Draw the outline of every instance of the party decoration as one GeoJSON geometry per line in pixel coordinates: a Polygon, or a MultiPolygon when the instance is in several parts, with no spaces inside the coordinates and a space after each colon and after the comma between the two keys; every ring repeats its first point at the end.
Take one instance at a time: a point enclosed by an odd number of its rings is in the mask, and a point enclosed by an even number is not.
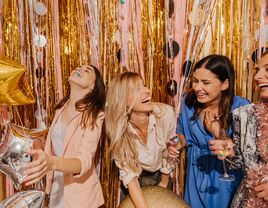
{"type": "Polygon", "coordinates": [[[200,5],[204,4],[206,0],[199,0],[199,5],[200,5]]]}
{"type": "Polygon", "coordinates": [[[188,77],[190,74],[191,69],[193,64],[193,62],[189,60],[188,60],[186,61],[185,61],[183,65],[182,72],[184,77],[188,77]]]}
{"type": "Polygon", "coordinates": [[[40,2],[36,2],[34,6],[34,10],[38,15],[43,16],[47,13],[47,8],[44,3],[40,2]]]}
{"type": "Polygon", "coordinates": [[[265,43],[268,43],[268,24],[264,24],[266,25],[263,25],[264,35],[264,39],[265,43]]]}
{"type": "Polygon", "coordinates": [[[47,44],[47,40],[45,36],[41,35],[36,35],[35,33],[34,37],[33,42],[34,40],[34,45],[38,47],[43,47],[47,44]]]}
{"type": "Polygon", "coordinates": [[[7,125],[4,129],[2,136],[2,138],[0,144],[0,170],[11,178],[13,182],[16,189],[18,189],[22,183],[24,178],[26,177],[23,173],[23,169],[28,163],[32,161],[31,155],[27,154],[27,150],[31,149],[33,145],[33,140],[30,136],[26,137],[26,132],[23,136],[20,131],[15,128],[14,128],[12,124],[7,124],[7,125]]]}
{"type": "Polygon", "coordinates": [[[205,19],[204,17],[205,13],[204,13],[203,9],[199,8],[196,8],[192,10],[189,16],[189,20],[192,26],[200,26],[204,23],[205,19]]]}
{"type": "Polygon", "coordinates": [[[172,97],[174,97],[177,93],[177,84],[176,80],[170,80],[167,84],[167,94],[172,97]]]}
{"type": "Polygon", "coordinates": [[[113,37],[113,41],[118,42],[116,43],[120,43],[121,35],[120,36],[120,31],[118,30],[114,33],[113,37]]]}
{"type": "Polygon", "coordinates": [[[43,78],[45,74],[44,68],[40,67],[36,69],[36,77],[39,78],[43,78]]]}
{"type": "MultiPolygon", "coordinates": [[[[157,186],[146,186],[142,188],[142,189],[146,203],[148,207],[149,208],[189,208],[189,206],[181,199],[179,199],[177,195],[170,190],[168,189],[157,186]]],[[[118,208],[135,208],[129,196],[127,196],[121,203],[118,208]]]]}
{"type": "MultiPolygon", "coordinates": [[[[48,132],[48,128],[44,129],[30,129],[10,123],[9,125],[10,125],[13,130],[19,134],[24,137],[32,137],[30,138],[34,139],[33,144],[33,148],[36,149],[44,149],[45,141],[46,141],[46,137],[48,132]]],[[[44,117],[47,117],[46,112],[42,112],[44,115],[45,113],[44,117]]],[[[42,109],[43,111],[45,110],[43,109],[42,109]]]]}
{"type": "Polygon", "coordinates": [[[34,97],[30,88],[23,75],[25,74],[26,70],[23,66],[13,60],[3,56],[0,56],[0,104],[3,105],[3,104],[10,105],[22,105],[34,103],[35,101],[34,97]]]}
{"type": "MultiPolygon", "coordinates": [[[[113,37],[113,41],[119,43],[121,42],[121,35],[120,30],[118,30],[114,33],[113,37]]],[[[126,37],[127,42],[131,41],[132,36],[131,33],[127,32],[126,32],[122,35],[125,37],[126,37]]]]}
{"type": "Polygon", "coordinates": [[[177,56],[179,52],[180,48],[179,44],[175,41],[173,40],[171,43],[172,49],[170,48],[170,44],[168,43],[165,44],[163,48],[164,55],[168,57],[169,58],[173,58],[177,56]]]}
{"type": "Polygon", "coordinates": [[[44,32],[47,28],[46,18],[44,17],[40,17],[36,23],[36,28],[37,28],[39,32],[44,32]]]}
{"type": "Polygon", "coordinates": [[[27,191],[22,191],[14,194],[6,199],[2,202],[0,204],[0,208],[42,208],[44,203],[45,198],[45,194],[43,191],[35,190],[29,190],[27,191]]]}
{"type": "Polygon", "coordinates": [[[121,61],[121,47],[117,52],[117,58],[120,63],[121,61]]]}
{"type": "Polygon", "coordinates": [[[36,58],[38,63],[40,64],[42,60],[42,57],[43,55],[41,51],[38,51],[36,54],[36,58]]]}
{"type": "MultiPolygon", "coordinates": [[[[32,89],[36,89],[35,85],[37,81],[35,71],[37,67],[34,60],[34,53],[33,32],[29,32],[29,29],[35,27],[33,31],[46,36],[47,40],[47,49],[37,50],[43,53],[37,64],[46,69],[45,82],[41,86],[38,98],[42,98],[40,104],[48,113],[46,121],[50,123],[53,117],[55,104],[67,91],[66,83],[71,69],[83,64],[95,63],[102,73],[106,84],[120,71],[120,64],[128,66],[137,71],[141,69],[142,63],[137,61],[137,54],[143,57],[145,78],[146,85],[150,86],[153,99],[157,101],[168,102],[168,97],[166,91],[166,82],[171,78],[181,83],[180,71],[183,60],[199,60],[205,55],[212,53],[223,54],[231,58],[237,71],[236,88],[236,94],[246,97],[250,100],[255,89],[252,85],[254,63],[247,58],[251,56],[252,48],[258,48],[263,33],[262,31],[254,42],[254,32],[258,29],[262,30],[261,20],[265,20],[266,8],[265,1],[236,1],[232,4],[229,0],[218,1],[214,0],[177,1],[173,0],[175,10],[171,18],[169,18],[168,1],[140,1],[113,0],[97,1],[93,0],[83,1],[43,1],[47,7],[47,16],[40,16],[36,13],[35,4],[42,0],[30,1],[13,1],[9,4],[5,4],[0,0],[2,22],[0,20],[0,50],[5,54],[23,62],[29,72],[28,79],[32,89]],[[193,25],[184,20],[189,17],[190,12],[197,7],[201,7],[206,15],[204,19],[209,21],[208,26],[194,27],[194,31],[190,30],[193,25]],[[167,59],[163,54],[163,47],[167,40],[175,38],[182,49],[174,60],[167,59]],[[205,32],[208,28],[209,38],[205,41],[210,43],[206,53],[202,53],[203,43],[206,38],[205,32]],[[113,40],[113,35],[116,30],[121,30],[122,36],[118,45],[113,40]],[[38,24],[40,18],[44,18],[47,30],[43,33],[38,24]],[[130,42],[122,40],[128,30],[134,36],[130,42]],[[122,62],[115,61],[117,53],[118,48],[122,48],[122,62]],[[217,2],[215,8],[210,6],[213,2],[217,2]],[[167,77],[167,65],[171,73],[167,77]],[[172,29],[167,27],[170,23],[174,25],[172,29]],[[247,40],[247,44],[242,40],[245,36],[247,40]],[[143,49],[142,54],[137,48],[143,49]],[[124,16],[124,22],[120,19],[124,16]],[[173,77],[174,73],[178,77],[173,77]]],[[[117,185],[111,186],[111,179],[107,175],[116,175],[116,170],[109,169],[110,158],[103,162],[101,174],[103,181],[106,197],[106,207],[113,208],[117,201],[117,185]]],[[[24,122],[32,121],[28,125],[36,125],[33,121],[35,110],[31,105],[20,109],[24,122]]],[[[103,149],[103,156],[109,148],[109,143],[103,149]]],[[[184,172],[182,168],[180,172],[184,172]]]]}
{"type": "Polygon", "coordinates": [[[169,18],[171,18],[174,13],[174,1],[173,0],[169,0],[169,12],[168,10],[169,14],[169,18]]]}
{"type": "MultiPolygon", "coordinates": [[[[264,24],[263,27],[263,35],[264,33],[263,39],[264,43],[268,43],[268,24],[264,24]]],[[[260,31],[258,28],[254,33],[254,39],[255,41],[259,41],[260,37],[260,31]]]]}

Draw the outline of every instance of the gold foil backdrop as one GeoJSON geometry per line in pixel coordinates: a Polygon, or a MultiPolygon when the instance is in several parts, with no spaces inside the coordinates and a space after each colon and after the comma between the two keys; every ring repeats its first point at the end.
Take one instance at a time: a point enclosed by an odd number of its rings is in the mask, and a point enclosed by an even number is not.
{"type": "MultiPolygon", "coordinates": [[[[260,41],[266,36],[264,31],[265,27],[260,26],[266,26],[267,22],[262,23],[262,19],[266,18],[266,12],[267,0],[250,0],[246,1],[242,0],[219,0],[217,4],[215,16],[213,17],[208,36],[205,43],[203,50],[204,53],[200,53],[199,58],[211,53],[222,54],[228,56],[233,62],[236,72],[236,93],[251,100],[253,99],[254,91],[253,79],[254,73],[254,63],[252,60],[252,53],[260,47],[260,41]]],[[[261,44],[264,48],[267,44],[267,37],[261,44]]]]}
{"type": "MultiPolygon", "coordinates": [[[[265,18],[266,0],[214,0],[210,1],[198,0],[168,0],[164,1],[150,0],[79,0],[75,1],[69,0],[54,1],[42,0],[43,4],[47,6],[47,13],[41,17],[34,12],[35,0],[0,0],[0,25],[2,30],[0,36],[0,53],[14,59],[27,67],[29,84],[39,101],[34,105],[13,107],[8,111],[12,113],[17,107],[24,126],[31,128],[40,127],[43,121],[48,127],[54,115],[54,105],[66,92],[69,73],[79,65],[91,63],[99,67],[107,86],[112,78],[119,72],[126,69],[140,73],[151,90],[153,100],[177,105],[178,96],[173,101],[166,93],[166,83],[172,76],[181,86],[182,64],[187,58],[196,61],[212,52],[230,56],[236,68],[237,80],[236,88],[237,94],[252,99],[254,92],[252,83],[254,64],[251,59],[251,53],[261,45],[266,47],[264,27],[267,23],[265,18]],[[179,55],[172,60],[164,56],[163,46],[172,39],[181,40],[179,55]],[[34,40],[35,34],[45,36],[47,42],[44,47],[35,47],[34,40]],[[176,31],[178,25],[183,28],[176,31]],[[173,8],[175,13],[169,15],[173,8]],[[201,10],[207,12],[202,15],[201,10]]],[[[100,147],[100,154],[103,158],[100,165],[100,177],[103,185],[106,203],[106,207],[116,207],[118,196],[118,171],[107,156],[108,140],[103,137],[100,147]]],[[[184,164],[181,168],[180,181],[184,182],[184,164]]],[[[2,107],[1,118],[6,117],[7,108],[2,107]]],[[[19,124],[18,117],[13,112],[14,121],[19,124]]]]}

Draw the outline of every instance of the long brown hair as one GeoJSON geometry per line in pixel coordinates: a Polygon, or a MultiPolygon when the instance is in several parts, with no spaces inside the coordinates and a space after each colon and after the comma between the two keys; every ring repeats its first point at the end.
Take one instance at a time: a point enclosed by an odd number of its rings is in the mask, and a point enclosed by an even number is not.
{"type": "MultiPolygon", "coordinates": [[[[76,102],[75,106],[77,111],[82,112],[82,117],[80,125],[84,128],[91,127],[89,128],[93,129],[99,113],[104,110],[106,96],[105,93],[105,86],[101,75],[99,71],[95,66],[91,65],[88,66],[91,66],[94,70],[96,79],[95,80],[94,89],[87,94],[83,98],[76,102]]],[[[70,87],[68,87],[67,93],[65,97],[64,97],[56,104],[55,108],[58,109],[62,107],[69,100],[70,96],[70,87]]]]}
{"type": "MultiPolygon", "coordinates": [[[[205,68],[217,76],[218,79],[222,82],[228,79],[229,83],[229,87],[226,90],[222,91],[222,95],[220,104],[219,109],[219,116],[220,114],[219,120],[222,127],[227,130],[231,122],[231,107],[233,102],[234,94],[234,83],[235,77],[234,68],[229,58],[225,56],[219,55],[210,55],[200,60],[194,67],[193,72],[200,68],[205,68]]],[[[198,102],[195,92],[191,89],[189,93],[186,96],[185,102],[188,107],[193,107],[195,110],[194,117],[193,115],[192,120],[197,120],[203,108],[203,104],[198,102]]]]}

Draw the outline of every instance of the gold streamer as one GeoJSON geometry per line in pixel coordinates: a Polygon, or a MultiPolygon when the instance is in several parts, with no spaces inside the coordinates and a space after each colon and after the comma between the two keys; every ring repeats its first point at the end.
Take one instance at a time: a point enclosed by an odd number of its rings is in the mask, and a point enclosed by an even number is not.
{"type": "MultiPolygon", "coordinates": [[[[259,45],[258,39],[255,38],[255,32],[259,29],[261,1],[247,0],[219,0],[216,6],[215,15],[210,19],[211,39],[206,41],[211,42],[210,52],[224,54],[231,58],[235,66],[237,78],[236,89],[236,94],[252,99],[255,91],[252,83],[254,65],[251,60],[251,54],[259,45]]],[[[141,21],[142,45],[145,79],[147,86],[151,86],[153,101],[168,102],[168,97],[166,93],[166,84],[168,80],[168,63],[163,54],[163,47],[165,43],[166,26],[164,1],[148,0],[142,2],[142,17],[141,21]]],[[[82,1],[62,0],[59,5],[60,53],[61,57],[62,81],[65,94],[67,89],[67,79],[71,70],[82,64],[89,64],[90,50],[89,40],[83,18],[87,8],[83,7],[82,1]]],[[[34,76],[36,76],[33,61],[33,48],[31,26],[29,16],[29,1],[3,0],[3,24],[2,31],[4,55],[24,64],[28,71],[28,78],[32,91],[35,85],[34,76]]],[[[98,0],[100,31],[100,41],[99,45],[100,51],[100,68],[106,84],[119,72],[123,70],[117,58],[117,53],[121,45],[114,40],[114,35],[120,28],[118,10],[121,1],[115,0],[98,0]]],[[[46,26],[42,31],[48,41],[46,46],[43,50],[42,62],[45,69],[45,77],[40,81],[42,86],[39,90],[42,96],[42,103],[48,114],[46,122],[49,126],[54,114],[54,104],[58,101],[57,88],[53,50],[52,11],[53,1],[43,0],[48,9],[47,15],[41,21],[40,17],[35,16],[36,22],[44,21],[46,26]]],[[[100,171],[107,207],[112,208],[117,206],[118,173],[107,154],[109,143],[105,138],[101,144],[101,149],[103,158],[101,167],[106,167],[100,171]]],[[[17,107],[25,127],[36,128],[35,110],[38,106],[34,105],[17,107]]],[[[130,28],[129,57],[130,66],[135,66],[135,70],[139,71],[136,45],[134,44],[133,23],[130,28]]],[[[190,25],[188,19],[190,13],[193,7],[194,0],[187,0],[187,4],[185,31],[186,36],[184,43],[188,42],[190,25]]],[[[195,54],[195,62],[203,56],[202,43],[195,54]]],[[[184,44],[180,51],[185,59],[188,44],[184,44]]],[[[14,115],[14,120],[18,123],[18,118],[14,115]]],[[[136,1],[132,2],[136,6],[136,1]]],[[[192,41],[201,41],[196,39],[192,41]]]]}
{"type": "MultiPolygon", "coordinates": [[[[250,57],[253,51],[258,48],[258,37],[256,40],[256,32],[259,28],[261,4],[261,1],[249,1],[241,0],[235,1],[231,0],[219,0],[216,9],[216,13],[211,22],[215,21],[215,26],[211,24],[212,32],[212,38],[211,40],[212,44],[211,53],[215,53],[225,55],[229,57],[234,65],[236,73],[236,94],[247,98],[252,101],[254,92],[254,86],[252,85],[254,70],[254,64],[250,57]]],[[[201,58],[201,52],[198,56],[201,58]]]]}

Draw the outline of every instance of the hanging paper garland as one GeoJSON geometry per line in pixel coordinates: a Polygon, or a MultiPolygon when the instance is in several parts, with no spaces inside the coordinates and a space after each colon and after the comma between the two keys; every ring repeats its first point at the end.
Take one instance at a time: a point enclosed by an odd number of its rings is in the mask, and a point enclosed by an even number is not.
{"type": "Polygon", "coordinates": [[[171,43],[171,48],[169,44],[170,43],[166,43],[163,48],[164,55],[168,57],[169,58],[173,58],[177,56],[180,50],[180,48],[179,44],[175,41],[173,40],[171,43]]]}
{"type": "Polygon", "coordinates": [[[47,15],[46,14],[47,12],[47,8],[44,3],[40,2],[36,2],[34,5],[34,10],[36,13],[37,14],[41,16],[47,15]]]}
{"type": "Polygon", "coordinates": [[[126,0],[120,0],[120,3],[123,4],[124,4],[126,0]]]}
{"type": "Polygon", "coordinates": [[[167,93],[169,96],[174,97],[177,93],[177,82],[176,81],[172,79],[173,80],[170,80],[167,84],[167,93]]]}

